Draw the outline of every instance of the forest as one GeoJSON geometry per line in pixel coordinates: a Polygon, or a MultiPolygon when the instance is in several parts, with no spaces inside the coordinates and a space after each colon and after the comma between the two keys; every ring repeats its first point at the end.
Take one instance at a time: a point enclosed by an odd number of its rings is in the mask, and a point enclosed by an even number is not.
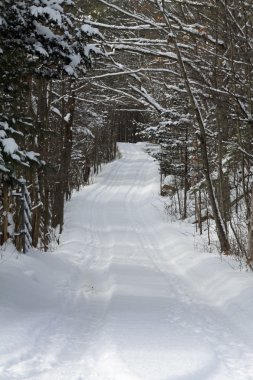
{"type": "Polygon", "coordinates": [[[253,6],[250,0],[30,0],[24,1],[2,0],[0,6],[0,246],[11,240],[19,251],[25,253],[31,246],[47,252],[58,241],[64,225],[64,206],[74,192],[89,184],[103,165],[117,157],[117,141],[131,142],[148,141],[159,146],[154,158],[159,161],[161,178],[160,195],[170,199],[168,211],[178,218],[192,222],[200,234],[207,232],[209,244],[216,240],[221,254],[236,255],[251,268],[253,260],[253,193],[252,189],[253,99],[253,6]]]}

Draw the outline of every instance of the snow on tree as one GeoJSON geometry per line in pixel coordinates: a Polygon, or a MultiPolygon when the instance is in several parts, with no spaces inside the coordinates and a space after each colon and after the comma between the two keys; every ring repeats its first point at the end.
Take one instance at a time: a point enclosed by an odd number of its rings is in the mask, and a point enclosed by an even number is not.
{"type": "MultiPolygon", "coordinates": [[[[48,227],[52,218],[51,211],[54,200],[48,197],[48,162],[44,163],[49,158],[48,143],[50,136],[45,135],[53,133],[51,102],[53,97],[52,90],[55,82],[57,91],[58,83],[65,81],[71,85],[65,86],[66,92],[62,94],[62,116],[59,124],[62,146],[58,143],[59,149],[63,149],[61,168],[66,170],[65,178],[68,174],[69,160],[71,153],[71,131],[75,107],[73,85],[76,78],[86,75],[87,70],[92,66],[93,56],[104,55],[101,43],[103,37],[97,28],[85,24],[71,0],[39,0],[21,1],[5,0],[0,2],[0,100],[0,171],[2,199],[6,198],[4,205],[7,213],[12,202],[11,197],[11,190],[23,176],[32,182],[32,198],[34,210],[33,225],[34,231],[33,242],[35,246],[43,234],[46,248],[49,238],[48,227]],[[45,225],[40,233],[41,225],[45,225]]],[[[67,188],[62,172],[62,198],[59,194],[59,199],[63,199],[67,188]]],[[[8,222],[6,218],[2,223],[6,226],[8,222]]],[[[60,203],[59,207],[63,208],[64,204],[60,203]]],[[[8,237],[5,232],[4,241],[8,237]]],[[[19,225],[16,217],[15,224],[19,225]]]]}
{"type": "MultiPolygon", "coordinates": [[[[212,211],[208,214],[214,217],[222,251],[230,253],[228,238],[240,251],[244,243],[240,242],[241,233],[230,219],[232,205],[230,187],[241,188],[234,204],[238,205],[239,199],[244,199],[247,213],[245,224],[250,212],[251,173],[252,159],[251,151],[252,137],[251,129],[252,91],[252,60],[250,54],[252,43],[253,30],[250,13],[252,8],[248,2],[228,3],[221,1],[213,3],[185,1],[184,2],[154,1],[147,2],[137,1],[126,2],[98,0],[99,4],[104,5],[108,12],[107,16],[108,22],[98,17],[88,20],[92,26],[99,27],[103,30],[106,37],[105,45],[113,59],[111,71],[116,78],[128,78],[123,86],[123,79],[117,81],[118,86],[111,86],[109,74],[107,88],[120,102],[124,98],[130,105],[132,100],[145,109],[153,109],[162,116],[170,106],[169,99],[175,88],[181,91],[181,96],[188,99],[188,107],[191,119],[192,131],[195,135],[193,149],[197,151],[194,157],[205,178],[199,178],[199,189],[207,192],[212,211]],[[244,172],[240,180],[236,175],[238,183],[234,183],[235,177],[234,170],[244,172]],[[231,164],[229,170],[223,166],[223,162],[227,162],[228,155],[231,164]],[[235,161],[231,160],[231,150],[235,155],[235,161]],[[178,86],[179,80],[184,88],[184,92],[178,86]],[[228,237],[230,228],[232,237],[228,237]]],[[[103,84],[97,87],[105,90],[106,75],[103,75],[103,84]]],[[[173,120],[168,115],[167,125],[171,125],[173,120]]]]}

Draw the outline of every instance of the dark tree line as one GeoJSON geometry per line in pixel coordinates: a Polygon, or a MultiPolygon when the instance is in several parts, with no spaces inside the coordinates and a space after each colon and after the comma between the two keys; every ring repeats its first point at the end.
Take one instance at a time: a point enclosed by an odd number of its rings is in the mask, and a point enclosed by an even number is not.
{"type": "Polygon", "coordinates": [[[85,77],[95,61],[104,55],[101,45],[103,37],[98,30],[85,24],[82,15],[69,1],[58,0],[54,2],[41,0],[19,1],[5,0],[0,3],[0,114],[0,245],[11,238],[19,250],[31,245],[47,250],[52,240],[57,239],[57,235],[62,229],[64,218],[64,201],[70,198],[72,191],[88,183],[91,172],[97,172],[102,163],[112,159],[115,155],[115,135],[108,125],[106,114],[91,101],[90,105],[86,90],[79,89],[79,79],[85,77]],[[26,192],[27,198],[23,199],[26,192]]]}

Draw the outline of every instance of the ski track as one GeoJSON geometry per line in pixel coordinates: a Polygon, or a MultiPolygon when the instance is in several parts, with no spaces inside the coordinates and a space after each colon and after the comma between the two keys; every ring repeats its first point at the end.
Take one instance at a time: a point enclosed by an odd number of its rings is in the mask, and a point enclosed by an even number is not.
{"type": "Polygon", "coordinates": [[[66,208],[66,218],[62,240],[57,252],[53,254],[54,260],[59,259],[65,272],[55,277],[54,288],[57,296],[49,307],[27,312],[24,308],[19,319],[19,325],[10,327],[5,333],[4,345],[0,346],[0,380],[180,380],[253,380],[253,347],[241,334],[228,315],[201,291],[201,287],[187,276],[177,263],[175,251],[186,248],[185,237],[178,227],[163,221],[161,212],[153,203],[159,191],[157,166],[143,150],[143,144],[120,144],[122,158],[107,165],[97,179],[96,183],[76,194],[66,208]]]}

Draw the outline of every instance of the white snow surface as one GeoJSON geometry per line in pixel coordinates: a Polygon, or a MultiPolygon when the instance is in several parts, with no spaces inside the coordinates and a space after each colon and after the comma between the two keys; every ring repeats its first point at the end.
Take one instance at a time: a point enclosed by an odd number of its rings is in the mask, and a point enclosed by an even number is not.
{"type": "Polygon", "coordinates": [[[104,39],[103,35],[101,34],[97,28],[95,28],[90,25],[86,24],[85,24],[81,26],[81,30],[89,36],[98,36],[102,39],[104,39]]]}
{"type": "Polygon", "coordinates": [[[8,245],[2,253],[0,269],[0,380],[189,380],[253,380],[253,274],[231,269],[230,260],[222,261],[215,255],[194,251],[192,227],[182,223],[169,223],[164,216],[159,195],[159,178],[157,164],[144,151],[144,143],[138,144],[119,144],[122,157],[106,166],[94,183],[75,194],[72,200],[67,204],[65,225],[60,245],[56,252],[43,254],[35,251],[25,255],[17,255],[8,245]]]}
{"type": "Polygon", "coordinates": [[[2,140],[2,144],[4,148],[5,153],[11,155],[16,152],[18,151],[18,146],[13,138],[5,138],[2,140]]]}
{"type": "Polygon", "coordinates": [[[62,24],[62,20],[61,13],[57,10],[52,8],[52,6],[47,6],[41,7],[43,6],[37,6],[33,5],[30,9],[31,9],[31,15],[32,15],[37,18],[40,16],[45,14],[48,15],[49,19],[54,21],[57,22],[58,26],[62,24]]]}
{"type": "Polygon", "coordinates": [[[41,43],[37,41],[34,45],[34,49],[41,54],[45,56],[48,56],[48,53],[47,52],[43,47],[41,43]]]}

